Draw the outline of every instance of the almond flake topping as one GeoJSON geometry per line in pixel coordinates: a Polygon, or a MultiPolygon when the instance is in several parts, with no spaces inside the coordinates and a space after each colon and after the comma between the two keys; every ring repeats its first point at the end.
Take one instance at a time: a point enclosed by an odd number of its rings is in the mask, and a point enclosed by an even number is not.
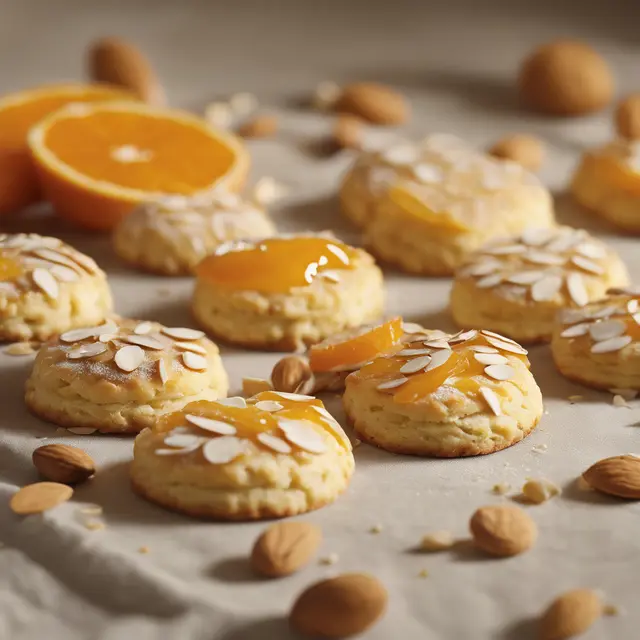
{"type": "Polygon", "coordinates": [[[166,364],[162,358],[158,360],[158,373],[162,384],[165,385],[169,377],[167,371],[166,364]]]}
{"type": "Polygon", "coordinates": [[[301,394],[286,392],[278,391],[274,391],[273,393],[285,399],[296,401],[306,402],[307,401],[314,400],[316,399],[312,396],[301,394]]]}
{"type": "Polygon", "coordinates": [[[440,340],[428,340],[423,342],[423,344],[431,349],[451,349],[451,345],[445,340],[444,339],[440,340]]]}
{"type": "Polygon", "coordinates": [[[230,435],[228,436],[222,436],[218,438],[212,439],[205,443],[202,449],[203,456],[210,464],[224,464],[232,461],[245,452],[245,446],[243,441],[235,436],[230,435]]]}
{"type": "Polygon", "coordinates": [[[493,274],[482,278],[476,282],[476,286],[480,288],[491,288],[499,284],[504,281],[504,276],[500,274],[493,274]]]}
{"type": "Polygon", "coordinates": [[[513,378],[515,374],[515,370],[510,365],[506,364],[491,364],[484,369],[485,374],[499,381],[505,381],[509,380],[513,378]]]}
{"type": "Polygon", "coordinates": [[[604,269],[599,265],[591,260],[582,256],[573,256],[571,260],[572,263],[587,272],[592,273],[596,275],[600,275],[604,273],[604,269]]]}
{"type": "Polygon", "coordinates": [[[425,372],[430,371],[445,364],[450,357],[453,351],[447,350],[443,350],[441,351],[435,352],[431,358],[431,360],[425,368],[425,372]]]}
{"type": "Polygon", "coordinates": [[[600,354],[618,351],[622,349],[632,342],[631,336],[620,336],[598,342],[591,347],[591,353],[600,354]]]}
{"type": "Polygon", "coordinates": [[[129,345],[121,348],[115,353],[114,361],[118,368],[125,372],[131,372],[137,369],[141,365],[145,358],[145,353],[143,349],[136,345],[129,345]]]}
{"type": "Polygon", "coordinates": [[[475,353],[474,356],[475,360],[485,365],[508,364],[508,359],[498,353],[475,353]]]}
{"type": "Polygon", "coordinates": [[[205,335],[204,332],[188,328],[174,327],[165,327],[160,331],[165,335],[176,340],[187,341],[202,339],[205,335]]]}
{"type": "Polygon", "coordinates": [[[495,354],[499,353],[497,349],[493,347],[481,345],[473,345],[468,348],[472,351],[485,354],[495,354]]]}
{"type": "Polygon", "coordinates": [[[76,435],[90,435],[96,432],[98,430],[91,427],[70,427],[65,430],[76,435]]]}
{"type": "Polygon", "coordinates": [[[409,349],[403,349],[394,355],[403,357],[412,356],[427,355],[432,353],[431,349],[407,348],[409,349]]]}
{"type": "Polygon", "coordinates": [[[277,412],[285,408],[283,405],[275,401],[266,400],[256,402],[254,406],[258,409],[264,411],[272,413],[273,412],[277,412]]]}
{"type": "Polygon", "coordinates": [[[68,331],[60,335],[60,341],[68,343],[78,342],[94,336],[98,333],[99,327],[91,327],[85,328],[75,329],[68,331]]]}
{"type": "Polygon", "coordinates": [[[456,344],[474,339],[476,338],[478,334],[477,330],[472,329],[467,331],[460,332],[449,339],[449,344],[456,344]]]}
{"type": "Polygon", "coordinates": [[[428,366],[432,359],[432,356],[428,355],[424,355],[410,360],[401,367],[400,370],[401,373],[415,373],[428,366]]]}
{"type": "Polygon", "coordinates": [[[293,420],[282,418],[277,421],[280,428],[289,442],[308,452],[319,454],[326,451],[326,445],[323,437],[309,424],[314,424],[303,420],[293,420]]]}
{"type": "Polygon", "coordinates": [[[288,454],[292,451],[291,447],[286,441],[279,437],[271,434],[262,432],[256,436],[259,442],[277,452],[278,453],[288,454]]]}
{"type": "Polygon", "coordinates": [[[107,345],[97,342],[76,347],[67,353],[67,358],[73,360],[93,357],[101,354],[107,351],[107,345]]]}
{"type": "Polygon", "coordinates": [[[633,299],[628,301],[627,306],[627,311],[628,313],[633,315],[634,314],[638,311],[639,307],[639,303],[637,299],[633,299]]]}
{"type": "Polygon", "coordinates": [[[150,349],[155,350],[160,350],[164,349],[164,345],[158,340],[150,336],[144,335],[131,335],[125,337],[123,340],[131,344],[136,345],[150,349]]]}
{"type": "Polygon", "coordinates": [[[379,390],[387,390],[396,388],[407,382],[408,378],[404,377],[398,378],[383,382],[375,387],[379,390]]]}
{"type": "Polygon", "coordinates": [[[560,336],[563,338],[572,338],[581,336],[585,335],[589,332],[590,324],[588,323],[580,323],[569,327],[561,332],[560,336]]]}
{"type": "Polygon", "coordinates": [[[428,331],[423,327],[417,323],[407,322],[402,322],[402,329],[404,333],[413,334],[418,334],[425,333],[428,331]]]}
{"type": "Polygon", "coordinates": [[[576,272],[572,272],[567,277],[566,281],[569,294],[573,302],[578,306],[583,306],[587,304],[589,300],[589,296],[585,286],[582,276],[576,272]]]}
{"type": "Polygon", "coordinates": [[[216,400],[217,403],[221,405],[226,406],[241,408],[246,408],[247,406],[246,400],[244,398],[237,396],[226,398],[216,400]]]}
{"type": "Polygon", "coordinates": [[[178,349],[186,351],[190,351],[202,355],[206,355],[207,351],[204,347],[199,344],[192,342],[175,342],[173,346],[178,349]]]}
{"type": "Polygon", "coordinates": [[[203,371],[207,369],[208,362],[206,358],[198,354],[188,351],[186,351],[181,354],[183,363],[185,367],[194,371],[203,371]]]}
{"type": "Polygon", "coordinates": [[[479,391],[487,403],[489,407],[493,412],[497,416],[501,416],[502,412],[499,398],[495,392],[491,389],[487,387],[480,387],[479,391]]]}
{"type": "Polygon", "coordinates": [[[50,299],[58,299],[59,291],[58,283],[48,270],[37,268],[32,271],[32,278],[37,287],[45,293],[50,299]]]}
{"type": "Polygon", "coordinates": [[[555,275],[549,275],[535,282],[531,290],[531,296],[533,300],[538,302],[552,300],[559,292],[562,286],[562,277],[555,275]]]}
{"type": "Polygon", "coordinates": [[[179,433],[177,434],[170,434],[164,438],[164,444],[171,447],[178,447],[180,448],[196,446],[200,443],[200,438],[197,436],[189,434],[183,434],[179,433]]]}
{"type": "Polygon", "coordinates": [[[625,323],[619,320],[604,320],[591,325],[589,328],[589,333],[594,341],[599,342],[620,336],[624,334],[626,329],[625,323]]]}
{"type": "Polygon", "coordinates": [[[492,345],[500,350],[506,351],[522,355],[526,355],[528,352],[523,348],[519,345],[508,342],[491,337],[487,335],[487,341],[492,345]]]}
{"type": "Polygon", "coordinates": [[[153,327],[153,323],[146,321],[140,323],[134,328],[133,333],[137,335],[143,335],[147,334],[152,331],[153,327]]]}
{"type": "Polygon", "coordinates": [[[545,277],[544,271],[525,271],[523,272],[517,272],[507,277],[506,281],[510,283],[526,285],[535,283],[545,277]]]}
{"type": "Polygon", "coordinates": [[[221,435],[236,435],[237,430],[234,426],[222,421],[192,414],[187,414],[185,417],[186,421],[202,429],[221,435]]]}
{"type": "Polygon", "coordinates": [[[49,271],[55,278],[61,282],[73,282],[78,281],[80,277],[78,273],[72,269],[68,267],[61,265],[57,264],[51,267],[49,271]]]}

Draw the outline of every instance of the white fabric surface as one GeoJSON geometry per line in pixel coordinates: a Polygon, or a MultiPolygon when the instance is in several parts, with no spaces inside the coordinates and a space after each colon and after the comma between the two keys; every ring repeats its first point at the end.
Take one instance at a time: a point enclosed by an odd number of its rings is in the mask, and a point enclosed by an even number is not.
{"type": "MultiPolygon", "coordinates": [[[[391,455],[364,445],[356,450],[357,469],[348,493],[334,505],[304,518],[321,525],[325,538],[321,554],[337,553],[340,561],[332,567],[313,565],[289,578],[269,583],[254,579],[246,568],[247,553],[264,524],[216,524],[194,521],[145,503],[130,492],[126,470],[132,447],[132,438],[62,436],[26,412],[21,395],[31,360],[0,355],[0,572],[0,639],[119,640],[285,640],[291,636],[284,617],[297,593],[314,581],[335,572],[367,570],[382,579],[391,594],[388,614],[365,636],[367,640],[534,639],[533,620],[557,591],[580,586],[599,588],[628,614],[600,621],[584,638],[636,638],[640,507],[576,491],[570,483],[597,458],[638,450],[638,401],[629,409],[612,407],[610,395],[578,387],[554,373],[547,346],[533,349],[531,359],[549,410],[538,430],[523,443],[496,455],[465,460],[424,460],[391,455]],[[506,481],[517,489],[528,476],[548,478],[564,488],[563,496],[529,510],[541,530],[534,550],[509,560],[488,560],[472,552],[417,555],[411,551],[425,532],[445,528],[465,538],[469,516],[480,505],[507,500],[491,494],[493,484],[506,481]],[[73,501],[41,516],[18,518],[6,506],[15,488],[37,480],[29,457],[38,445],[62,441],[85,448],[100,467],[96,479],[78,488],[73,501]],[[95,503],[104,507],[104,531],[87,531],[78,507],[95,503]],[[584,401],[570,405],[568,395],[583,394],[584,401]],[[375,536],[367,530],[379,522],[383,531],[375,536]],[[431,574],[424,580],[416,576],[423,567],[431,574]]],[[[574,208],[561,192],[581,150],[610,136],[609,114],[567,121],[544,120],[518,110],[512,93],[516,61],[537,42],[564,34],[590,39],[608,55],[622,84],[632,90],[639,56],[635,2],[547,3],[450,3],[334,1],[320,3],[282,2],[103,2],[18,0],[0,3],[0,89],[5,91],[59,77],[80,77],[82,46],[97,34],[116,33],[136,39],[157,62],[173,104],[195,108],[234,90],[251,90],[282,114],[282,132],[276,139],[253,143],[254,177],[271,174],[291,187],[291,197],[277,208],[276,221],[284,228],[334,229],[347,240],[358,238],[338,214],[335,198],[337,178],[351,161],[347,153],[321,160],[305,152],[305,143],[330,130],[329,119],[289,106],[319,80],[369,77],[398,84],[411,97],[416,114],[406,132],[451,131],[481,145],[515,129],[537,133],[548,141],[550,157],[541,176],[558,194],[559,219],[599,234],[619,249],[635,277],[640,280],[639,240],[623,237],[574,208]]],[[[192,325],[187,306],[192,282],[139,275],[118,263],[105,238],[86,235],[50,220],[0,221],[6,229],[50,232],[95,257],[109,273],[119,313],[154,319],[172,325],[192,325]]],[[[445,306],[450,282],[408,277],[388,271],[388,311],[435,328],[452,328],[445,306]]],[[[278,356],[222,349],[235,391],[243,375],[267,375],[278,356]]],[[[340,401],[331,397],[327,406],[337,409],[340,401]]]]}

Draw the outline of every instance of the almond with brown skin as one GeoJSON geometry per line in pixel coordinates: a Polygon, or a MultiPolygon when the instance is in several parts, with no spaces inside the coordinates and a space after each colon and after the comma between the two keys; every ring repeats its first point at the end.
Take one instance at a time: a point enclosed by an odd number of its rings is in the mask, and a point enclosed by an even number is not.
{"type": "Polygon", "coordinates": [[[251,556],[251,566],[256,573],[269,577],[279,577],[288,575],[295,572],[308,563],[315,556],[322,539],[321,529],[307,522],[279,522],[269,527],[259,536],[254,545],[251,556]]]}
{"type": "Polygon", "coordinates": [[[364,133],[362,120],[354,116],[346,115],[341,115],[336,119],[333,130],[333,138],[337,146],[344,149],[358,149],[361,147],[364,133]]]}
{"type": "Polygon", "coordinates": [[[107,37],[98,40],[91,45],[88,54],[88,64],[90,77],[94,80],[119,86],[127,89],[147,103],[160,106],[166,102],[162,86],[153,68],[148,60],[137,47],[121,39],[113,37],[107,37]]]}
{"type": "Polygon", "coordinates": [[[51,444],[37,448],[32,455],[33,464],[43,477],[54,482],[69,484],[84,482],[95,473],[95,464],[92,458],[85,452],[78,448],[61,444],[51,444]]]}
{"type": "Polygon", "coordinates": [[[22,515],[36,514],[50,509],[69,500],[73,494],[73,489],[67,485],[54,482],[40,482],[23,487],[13,495],[10,501],[10,507],[15,514],[22,515]]]}
{"type": "Polygon", "coordinates": [[[311,391],[313,387],[313,374],[308,363],[307,359],[300,356],[286,356],[276,363],[272,371],[271,380],[274,390],[291,393],[307,393],[311,391]]]}
{"type": "Polygon", "coordinates": [[[544,146],[541,140],[534,136],[525,134],[515,134],[506,137],[495,143],[489,150],[489,154],[499,158],[514,161],[530,171],[536,171],[541,167],[545,153],[544,146]]]}
{"type": "Polygon", "coordinates": [[[278,129],[278,120],[276,116],[270,115],[259,115],[249,120],[239,127],[238,132],[239,135],[244,138],[266,138],[275,135],[278,129]]]}
{"type": "Polygon", "coordinates": [[[297,598],[290,615],[290,624],[298,632],[312,637],[327,638],[346,638],[363,632],[374,624],[385,612],[388,598],[386,589],[375,577],[365,574],[343,574],[331,579],[321,581],[308,588],[297,598]]]}
{"type": "Polygon", "coordinates": [[[369,82],[359,82],[345,86],[336,105],[338,111],[352,114],[372,123],[384,125],[397,125],[405,123],[410,118],[410,105],[404,96],[391,88],[381,84],[369,82]]]}
{"type": "Polygon", "coordinates": [[[625,98],[617,105],[614,118],[618,135],[629,140],[636,140],[640,139],[640,94],[636,93],[625,98]]]}
{"type": "Polygon", "coordinates": [[[582,474],[585,481],[594,489],[607,494],[622,498],[634,500],[640,499],[640,458],[629,455],[622,455],[599,460],[582,474]]]}
{"type": "Polygon", "coordinates": [[[473,515],[470,521],[470,527],[475,546],[491,555],[503,557],[517,555],[526,551],[533,546],[537,537],[537,528],[535,523],[526,512],[516,506],[504,505],[496,505],[479,508],[473,515]]]}
{"type": "Polygon", "coordinates": [[[542,617],[539,636],[541,640],[564,640],[581,634],[588,630],[596,620],[603,615],[603,605],[597,593],[589,589],[575,589],[564,593],[553,601],[542,617]]]}

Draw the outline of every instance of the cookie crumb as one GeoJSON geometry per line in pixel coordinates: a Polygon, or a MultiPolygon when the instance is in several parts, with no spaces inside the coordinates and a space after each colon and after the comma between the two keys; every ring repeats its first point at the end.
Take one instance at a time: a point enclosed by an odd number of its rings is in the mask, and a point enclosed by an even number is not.
{"type": "Polygon", "coordinates": [[[352,446],[354,449],[358,447],[362,444],[362,441],[360,439],[356,438],[352,441],[352,446]]]}
{"type": "Polygon", "coordinates": [[[341,95],[342,91],[339,85],[332,81],[323,81],[317,85],[313,93],[311,103],[313,107],[321,111],[327,111],[333,109],[341,95]]]}
{"type": "Polygon", "coordinates": [[[259,179],[256,183],[253,190],[253,198],[259,205],[268,205],[280,199],[285,196],[288,190],[284,185],[276,181],[274,177],[266,176],[259,179]]]}
{"type": "Polygon", "coordinates": [[[530,479],[522,486],[522,494],[528,501],[534,504],[541,504],[560,494],[561,492],[560,488],[551,482],[544,479],[540,480],[534,479],[530,479]]]}
{"type": "Polygon", "coordinates": [[[149,547],[145,546],[141,546],[138,550],[138,553],[142,554],[146,554],[150,553],[150,551],[149,547]]]}
{"type": "Polygon", "coordinates": [[[532,452],[540,454],[545,452],[548,448],[548,444],[537,444],[539,445],[535,445],[532,449],[532,452]]]}
{"type": "Polygon", "coordinates": [[[625,400],[629,401],[635,399],[638,395],[638,391],[633,389],[617,388],[612,388],[608,390],[611,394],[622,396],[625,400]]]}
{"type": "Polygon", "coordinates": [[[581,401],[584,397],[585,396],[579,395],[572,395],[567,397],[570,402],[577,402],[581,401]]]}
{"type": "Polygon", "coordinates": [[[429,573],[427,569],[422,569],[417,575],[417,577],[421,578],[425,578],[429,577],[429,573]]]}
{"type": "Polygon", "coordinates": [[[229,106],[234,115],[245,116],[257,109],[258,105],[258,100],[256,96],[249,92],[240,92],[234,94],[229,97],[229,106]]]}
{"type": "Polygon", "coordinates": [[[378,534],[382,532],[383,528],[381,524],[376,524],[372,526],[369,531],[372,534],[378,534]]]}
{"type": "Polygon", "coordinates": [[[620,408],[620,407],[629,408],[631,408],[630,407],[625,398],[621,395],[614,395],[612,401],[613,406],[620,408]]]}
{"type": "Polygon", "coordinates": [[[492,488],[492,492],[497,495],[505,495],[511,490],[511,486],[505,482],[495,484],[492,488]]]}
{"type": "Polygon", "coordinates": [[[96,531],[102,530],[106,528],[106,526],[104,523],[97,521],[88,521],[84,523],[84,525],[87,530],[96,531]]]}
{"type": "Polygon", "coordinates": [[[451,548],[455,542],[453,535],[448,531],[437,531],[423,536],[420,544],[420,548],[425,551],[438,551],[451,548]]]}
{"type": "Polygon", "coordinates": [[[331,553],[326,556],[322,557],[319,559],[319,563],[323,565],[332,565],[336,564],[339,560],[339,557],[337,553],[331,553]]]}
{"type": "Polygon", "coordinates": [[[30,342],[16,342],[5,347],[4,353],[11,356],[21,356],[33,354],[35,350],[30,342]]]}
{"type": "Polygon", "coordinates": [[[101,515],[103,512],[103,508],[98,505],[92,505],[90,506],[82,507],[78,509],[79,513],[87,515],[101,515]]]}
{"type": "Polygon", "coordinates": [[[603,614],[606,616],[616,616],[624,614],[621,608],[614,604],[606,604],[603,608],[603,614]]]}
{"type": "Polygon", "coordinates": [[[204,118],[208,123],[216,127],[225,128],[229,128],[232,122],[233,116],[232,110],[229,104],[222,102],[212,102],[205,107],[204,118]]]}

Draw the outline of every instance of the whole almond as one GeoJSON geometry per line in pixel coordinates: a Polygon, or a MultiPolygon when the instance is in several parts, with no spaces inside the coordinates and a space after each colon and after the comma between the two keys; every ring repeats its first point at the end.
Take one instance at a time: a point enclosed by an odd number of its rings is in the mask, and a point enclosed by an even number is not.
{"type": "Polygon", "coordinates": [[[514,134],[501,139],[492,146],[489,150],[489,154],[499,158],[514,161],[530,171],[537,171],[542,164],[545,152],[543,142],[535,136],[524,134],[514,134]]]}
{"type": "Polygon", "coordinates": [[[13,495],[10,501],[10,507],[17,515],[26,515],[40,513],[69,500],[73,494],[73,489],[67,485],[54,482],[40,482],[23,487],[13,495]]]}
{"type": "Polygon", "coordinates": [[[337,146],[344,149],[358,149],[361,147],[364,133],[362,120],[356,117],[345,114],[338,117],[335,122],[333,130],[333,138],[337,146]]]}
{"type": "Polygon", "coordinates": [[[88,54],[88,64],[90,77],[95,81],[108,83],[122,87],[130,91],[141,99],[150,104],[161,105],[165,103],[164,91],[158,78],[149,61],[137,47],[119,38],[107,37],[98,40],[91,45],[88,54]]]}
{"type": "Polygon", "coordinates": [[[640,499],[640,458],[629,455],[622,455],[599,460],[581,475],[592,488],[604,493],[618,497],[635,500],[640,499]]]}
{"type": "Polygon", "coordinates": [[[625,98],[617,105],[615,113],[615,124],[618,135],[629,140],[636,140],[640,139],[640,94],[636,93],[625,98]]]}
{"type": "Polygon", "coordinates": [[[238,132],[239,135],[244,138],[266,138],[275,135],[278,129],[278,120],[276,116],[270,115],[259,115],[247,121],[239,127],[238,132]]]}
{"type": "Polygon", "coordinates": [[[85,481],[95,473],[95,464],[92,458],[85,452],[78,448],[61,444],[50,444],[38,448],[33,452],[32,460],[35,467],[44,478],[56,482],[68,484],[73,484],[85,481]]]}
{"type": "Polygon", "coordinates": [[[316,553],[322,539],[322,532],[317,526],[304,522],[281,522],[268,527],[258,538],[254,545],[251,556],[251,566],[256,573],[270,577],[281,577],[295,572],[308,563],[316,553]]]}
{"type": "Polygon", "coordinates": [[[381,84],[366,82],[359,82],[345,86],[336,105],[338,111],[352,114],[372,123],[386,125],[397,125],[405,123],[410,118],[410,107],[404,96],[391,88],[381,84]]]}
{"type": "Polygon", "coordinates": [[[309,387],[313,387],[313,374],[308,363],[307,359],[299,356],[286,356],[276,363],[272,371],[271,380],[274,390],[279,391],[293,393],[299,393],[312,391],[309,387]]]}
{"type": "Polygon", "coordinates": [[[473,515],[470,521],[470,527],[475,546],[492,555],[499,556],[512,556],[522,553],[532,547],[537,537],[537,528],[535,523],[526,512],[516,506],[504,505],[496,505],[479,508],[473,515]]]}
{"type": "Polygon", "coordinates": [[[388,596],[385,588],[375,577],[365,574],[343,574],[331,579],[321,581],[304,590],[294,603],[290,616],[290,624],[296,631],[312,637],[329,638],[345,638],[361,633],[370,627],[382,616],[386,609],[388,596]]]}
{"type": "Polygon", "coordinates": [[[554,600],[542,616],[540,627],[540,640],[563,640],[584,633],[603,614],[603,605],[597,593],[589,589],[575,589],[564,593],[554,600]]]}

